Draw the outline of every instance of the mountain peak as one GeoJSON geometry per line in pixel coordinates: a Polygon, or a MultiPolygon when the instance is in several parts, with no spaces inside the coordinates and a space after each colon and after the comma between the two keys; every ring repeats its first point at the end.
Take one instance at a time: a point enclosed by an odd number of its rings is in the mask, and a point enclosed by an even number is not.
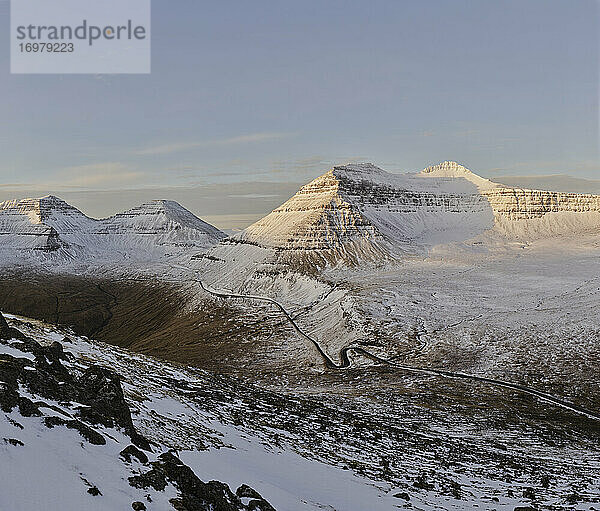
{"type": "Polygon", "coordinates": [[[51,217],[59,216],[89,220],[83,213],[60,198],[53,195],[47,195],[42,197],[18,199],[11,200],[0,203],[0,210],[10,211],[14,211],[29,217],[30,221],[35,224],[41,224],[46,223],[51,217]]]}
{"type": "Polygon", "coordinates": [[[334,166],[331,172],[337,177],[344,177],[352,179],[369,179],[375,176],[380,176],[388,173],[371,163],[351,163],[353,164],[338,165],[334,166]]]}
{"type": "Polygon", "coordinates": [[[123,230],[129,231],[173,233],[188,229],[191,237],[202,235],[215,243],[225,236],[219,229],[203,221],[176,201],[156,199],[144,203],[139,206],[118,214],[105,220],[109,230],[116,232],[123,230]]]}
{"type": "Polygon", "coordinates": [[[65,201],[62,199],[54,195],[49,194],[39,198],[38,201],[43,202],[64,203],[65,201]]]}
{"type": "Polygon", "coordinates": [[[460,177],[465,174],[470,175],[474,173],[467,168],[460,164],[454,161],[444,161],[442,163],[425,168],[421,173],[424,174],[435,174],[439,176],[444,175],[448,177],[460,177]]]}
{"type": "Polygon", "coordinates": [[[425,177],[448,178],[464,178],[476,185],[478,188],[483,189],[494,188],[498,186],[497,184],[474,173],[464,166],[454,161],[444,161],[442,163],[428,167],[421,171],[418,175],[425,177]]]}

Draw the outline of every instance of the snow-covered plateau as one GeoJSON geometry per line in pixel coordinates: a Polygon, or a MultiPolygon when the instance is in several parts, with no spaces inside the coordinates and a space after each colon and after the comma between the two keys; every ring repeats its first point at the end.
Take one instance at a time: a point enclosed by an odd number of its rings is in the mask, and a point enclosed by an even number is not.
{"type": "MultiPolygon", "coordinates": [[[[4,416],[5,453],[23,474],[33,462],[33,452],[64,462],[56,477],[73,478],[63,483],[49,482],[44,472],[33,472],[48,492],[64,483],[79,508],[126,509],[139,500],[149,509],[186,509],[181,488],[167,467],[187,467],[200,482],[215,479],[229,486],[218,486],[231,501],[244,483],[265,498],[261,509],[238,495],[239,505],[250,509],[363,511],[385,509],[600,510],[600,196],[511,188],[480,177],[455,162],[445,162],[414,174],[391,174],[371,164],[339,165],[301,188],[291,199],[245,230],[229,238],[174,202],[154,201],[108,219],[94,220],[54,196],[0,203],[0,307],[13,327],[45,347],[59,340],[72,355],[60,362],[78,383],[91,364],[110,368],[119,376],[136,432],[152,444],[147,464],[125,464],[118,454],[133,438],[120,424],[99,427],[81,415],[82,400],[40,394],[35,374],[52,362],[45,351],[27,350],[17,338],[0,343],[0,379],[34,403],[44,399],[43,415],[26,417],[13,406],[4,416]],[[107,439],[106,447],[89,446],[72,426],[46,428],[44,414],[82,422],[107,439]],[[127,480],[153,469],[166,475],[165,492],[135,489],[127,480]],[[86,456],[95,449],[107,462],[90,468],[86,456]],[[2,368],[20,367],[10,384],[2,368]],[[52,443],[53,434],[66,446],[60,455],[52,443]],[[105,495],[118,495],[119,502],[103,500],[105,495]],[[93,484],[103,496],[86,493],[93,484]]],[[[21,489],[25,477],[12,476],[2,463],[10,483],[21,489]]]]}

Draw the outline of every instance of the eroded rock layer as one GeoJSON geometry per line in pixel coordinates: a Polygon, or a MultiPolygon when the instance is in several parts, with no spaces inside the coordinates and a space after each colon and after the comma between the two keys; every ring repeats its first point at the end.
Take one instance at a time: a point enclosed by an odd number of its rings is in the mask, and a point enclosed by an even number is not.
{"type": "Polygon", "coordinates": [[[470,240],[487,232],[520,239],[600,229],[600,196],[510,188],[481,177],[455,162],[446,161],[415,174],[391,174],[371,164],[357,164],[338,166],[304,186],[288,201],[238,235],[232,240],[278,251],[278,261],[309,260],[330,264],[343,260],[355,263],[365,259],[379,259],[399,253],[422,253],[437,245],[470,240]]]}

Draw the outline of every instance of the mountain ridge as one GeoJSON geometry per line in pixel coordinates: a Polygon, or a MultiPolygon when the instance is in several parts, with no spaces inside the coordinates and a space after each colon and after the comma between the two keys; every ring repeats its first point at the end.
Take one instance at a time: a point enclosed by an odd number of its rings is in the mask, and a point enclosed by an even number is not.
{"type": "Polygon", "coordinates": [[[435,246],[456,243],[471,245],[481,236],[488,236],[483,240],[530,240],[552,236],[582,232],[600,232],[600,196],[588,194],[575,194],[508,187],[477,175],[466,167],[452,161],[445,161],[416,173],[392,174],[370,163],[356,163],[336,166],[300,188],[298,192],[279,207],[232,238],[236,241],[276,250],[285,260],[324,261],[334,265],[340,262],[355,264],[362,260],[380,261],[409,253],[424,254],[435,246]]]}
{"type": "MultiPolygon", "coordinates": [[[[215,227],[198,218],[178,203],[167,200],[156,200],[147,202],[125,212],[101,219],[96,219],[89,217],[54,194],[38,198],[30,198],[10,200],[0,203],[0,247],[4,249],[35,250],[46,252],[66,251],[69,255],[77,257],[89,250],[96,252],[104,250],[110,252],[116,243],[122,253],[128,244],[135,245],[139,237],[155,238],[155,245],[184,245],[196,248],[206,248],[215,244],[226,235],[215,227]]],[[[147,239],[141,243],[149,248],[153,243],[147,239]]]]}
{"type": "MultiPolygon", "coordinates": [[[[434,246],[458,243],[472,246],[476,239],[491,235],[496,240],[529,240],[558,235],[600,231],[600,195],[555,192],[509,187],[482,177],[457,162],[445,161],[416,173],[396,174],[387,172],[371,163],[356,163],[337,165],[300,188],[296,194],[254,224],[228,238],[229,244],[247,244],[275,251],[277,259],[309,261],[335,265],[341,262],[357,264],[364,260],[379,262],[409,254],[427,254],[434,246]]],[[[136,207],[104,219],[93,219],[54,195],[0,202],[0,249],[57,253],[70,259],[119,258],[153,259],[168,256],[187,261],[208,249],[217,260],[223,250],[218,243],[227,237],[215,227],[200,219],[176,202],[163,199],[148,201],[136,207]]],[[[224,250],[235,259],[230,247],[224,250]]]]}

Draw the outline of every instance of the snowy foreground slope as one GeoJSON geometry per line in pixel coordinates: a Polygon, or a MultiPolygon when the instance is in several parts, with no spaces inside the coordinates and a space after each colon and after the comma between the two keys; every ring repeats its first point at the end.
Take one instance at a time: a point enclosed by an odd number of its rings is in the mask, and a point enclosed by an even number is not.
{"type": "Polygon", "coordinates": [[[177,457],[177,453],[140,434],[132,422],[130,410],[124,399],[119,375],[110,369],[77,360],[56,341],[48,343],[54,336],[41,334],[47,344],[41,344],[8,325],[0,315],[0,426],[1,476],[0,509],[13,511],[37,509],[64,510],[96,509],[101,510],[133,509],[137,510],[156,509],[240,511],[244,510],[273,511],[272,507],[254,489],[242,485],[234,495],[226,484],[213,481],[205,484],[177,457]]]}
{"type": "Polygon", "coordinates": [[[483,410],[462,417],[450,401],[442,414],[431,401],[424,406],[403,393],[377,396],[326,396],[298,395],[262,390],[245,381],[171,365],[78,337],[54,327],[9,316],[9,323],[19,330],[2,327],[0,354],[2,381],[0,392],[1,509],[20,510],[138,509],[219,510],[298,510],[325,509],[347,511],[404,509],[503,510],[526,509],[598,509],[600,505],[600,454],[597,431],[555,427],[568,419],[558,410],[543,412],[537,421],[507,422],[501,406],[487,418],[483,410]],[[202,483],[216,479],[238,489],[234,494],[223,483],[202,483]],[[122,386],[126,402],[119,398],[122,386]]]}

